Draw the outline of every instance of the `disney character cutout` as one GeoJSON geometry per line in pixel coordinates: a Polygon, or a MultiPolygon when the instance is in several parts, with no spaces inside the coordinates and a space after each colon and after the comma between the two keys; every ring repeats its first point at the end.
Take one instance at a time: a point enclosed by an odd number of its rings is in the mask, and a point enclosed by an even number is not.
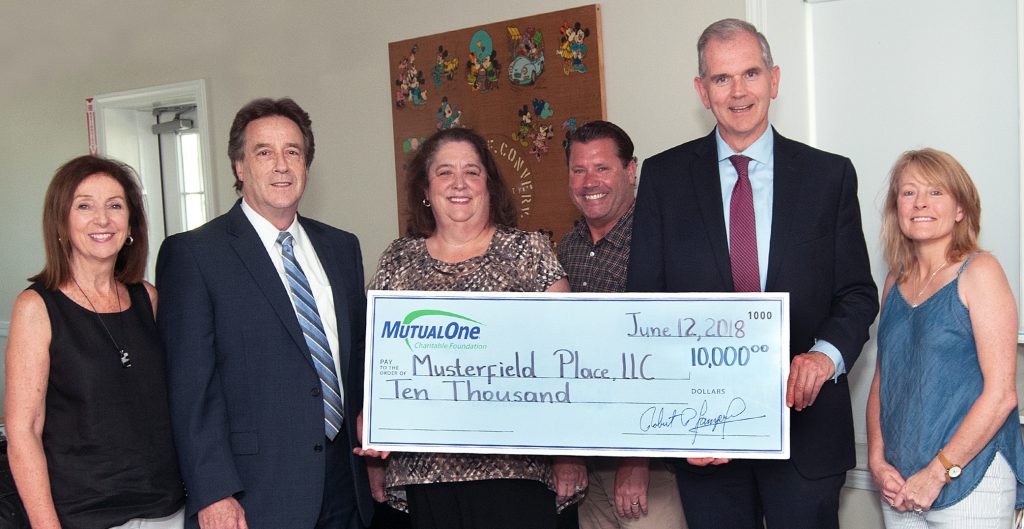
{"type": "Polygon", "coordinates": [[[549,150],[548,141],[554,136],[554,126],[549,124],[547,125],[540,125],[535,132],[531,133],[531,146],[529,153],[535,155],[538,161],[540,161],[543,155],[547,154],[549,150]]]}
{"type": "Polygon", "coordinates": [[[541,31],[533,27],[529,27],[521,33],[518,28],[510,25],[507,29],[509,37],[509,47],[512,52],[508,72],[509,80],[514,84],[527,86],[535,84],[536,80],[544,71],[543,37],[541,31]]]}
{"type": "Polygon", "coordinates": [[[587,47],[584,43],[585,39],[591,34],[589,28],[582,28],[581,23],[578,21],[571,26],[567,23],[563,24],[560,29],[562,36],[559,50],[559,54],[563,59],[563,72],[568,76],[572,71],[583,73],[587,71],[587,66],[582,62],[587,52],[587,47]]]}
{"type": "Polygon", "coordinates": [[[518,142],[525,147],[529,145],[528,137],[532,131],[532,121],[533,117],[527,105],[523,105],[521,109],[517,111],[520,121],[517,131],[513,132],[512,137],[513,140],[518,142]]]}
{"type": "Polygon", "coordinates": [[[471,37],[469,47],[470,54],[467,69],[467,81],[474,91],[486,92],[498,87],[498,73],[501,67],[498,61],[491,37],[485,30],[479,30],[471,37]]]}
{"type": "Polygon", "coordinates": [[[449,57],[449,52],[442,46],[438,46],[435,65],[431,69],[435,87],[441,87],[443,79],[453,80],[455,72],[458,66],[458,58],[454,57],[449,57]]]}
{"type": "Polygon", "coordinates": [[[404,108],[407,102],[411,102],[415,105],[421,105],[425,103],[427,98],[427,91],[423,88],[424,78],[423,73],[416,68],[415,63],[418,46],[414,45],[409,55],[401,60],[398,66],[397,78],[395,81],[396,88],[395,97],[395,103],[397,108],[404,108]]]}
{"type": "Polygon", "coordinates": [[[436,114],[437,122],[437,130],[443,130],[458,127],[460,126],[461,111],[455,109],[449,102],[447,96],[442,98],[440,107],[436,114]]]}

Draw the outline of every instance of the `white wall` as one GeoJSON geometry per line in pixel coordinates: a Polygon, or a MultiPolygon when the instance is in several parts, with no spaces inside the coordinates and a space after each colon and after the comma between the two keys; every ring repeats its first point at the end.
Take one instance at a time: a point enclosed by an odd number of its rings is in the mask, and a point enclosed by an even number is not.
{"type": "MultiPolygon", "coordinates": [[[[1017,288],[1020,254],[1019,162],[1016,0],[965,3],[957,0],[860,0],[819,3],[812,8],[817,100],[816,116],[819,146],[845,153],[853,158],[859,171],[866,217],[865,230],[874,237],[879,231],[879,215],[866,215],[880,210],[884,183],[893,160],[904,150],[929,146],[949,151],[965,166],[982,192],[982,245],[992,250],[1011,274],[1011,281],[1017,288]]],[[[881,278],[885,268],[880,254],[873,254],[876,276],[881,278]]]]}
{"type": "MultiPolygon", "coordinates": [[[[880,285],[886,270],[877,238],[880,230],[880,213],[888,169],[903,150],[931,146],[950,152],[965,166],[981,191],[982,211],[981,244],[998,256],[1017,291],[1020,254],[1019,160],[1016,5],[1014,0],[968,3],[951,0],[904,0],[900,2],[862,0],[815,4],[811,10],[816,95],[815,120],[819,147],[851,156],[858,170],[865,232],[871,247],[874,274],[880,285]]],[[[865,398],[875,355],[873,341],[862,358],[866,363],[855,378],[859,403],[865,398]]],[[[859,431],[863,432],[863,418],[858,416],[859,431]]]]}
{"type": "MultiPolygon", "coordinates": [[[[310,190],[301,206],[303,213],[355,232],[362,241],[367,273],[374,271],[377,257],[397,233],[387,42],[581,5],[577,0],[522,0],[515,2],[477,2],[457,0],[443,4],[397,0],[374,2],[313,1],[296,3],[118,1],[108,0],[69,3],[45,2],[0,2],[0,17],[6,29],[0,33],[0,100],[6,125],[0,131],[0,208],[7,222],[4,238],[7,250],[0,253],[0,321],[8,321],[13,297],[27,284],[22,280],[40,269],[43,254],[39,230],[42,196],[57,165],[87,150],[83,99],[93,95],[200,78],[206,79],[210,104],[219,211],[225,211],[235,199],[226,151],[227,132],[236,109],[258,96],[292,96],[311,113],[318,146],[310,190]]],[[[698,0],[602,1],[607,116],[632,133],[641,158],[708,131],[712,123],[691,91],[695,67],[694,38],[710,21],[729,16],[744,16],[744,0],[705,2],[698,0]]]]}
{"type": "MultiPolygon", "coordinates": [[[[878,237],[881,222],[880,213],[889,168],[902,151],[929,146],[949,151],[966,167],[979,188],[983,205],[981,243],[1001,260],[1019,300],[1020,235],[1019,102],[1017,62],[1017,1],[1011,0],[966,3],[956,0],[844,0],[803,6],[804,14],[794,15],[791,0],[768,1],[770,14],[786,11],[793,33],[802,25],[807,28],[808,72],[804,81],[810,89],[809,141],[820,148],[850,156],[858,170],[863,221],[876,281],[881,286],[886,270],[878,237]]],[[[866,443],[864,408],[877,353],[874,339],[868,343],[851,377],[858,443],[866,443]]],[[[842,510],[843,527],[873,527],[880,523],[880,509],[874,493],[850,489],[844,491],[842,510]]],[[[867,479],[865,445],[858,445],[860,472],[851,472],[851,478],[867,479]]]]}
{"type": "MultiPolygon", "coordinates": [[[[397,0],[373,2],[308,1],[299,3],[193,2],[95,0],[71,3],[46,0],[39,2],[0,2],[0,50],[0,105],[6,126],[0,129],[0,210],[5,221],[0,267],[0,324],[9,320],[14,296],[28,285],[24,279],[40,270],[43,254],[40,226],[42,198],[52,173],[64,161],[87,152],[84,98],[99,94],[204,78],[208,89],[218,211],[226,211],[234,201],[233,177],[225,154],[228,130],[235,111],[251,98],[292,96],[311,113],[319,146],[302,212],[358,234],[368,275],[375,269],[377,256],[398,233],[391,131],[391,103],[387,42],[577,6],[581,2],[565,0],[521,0],[513,3],[452,1],[443,4],[397,0]]],[[[602,1],[607,116],[632,134],[642,158],[705,132],[712,124],[692,94],[691,80],[696,68],[694,37],[711,21],[730,16],[743,17],[743,0],[704,2],[697,0],[602,1]]],[[[6,325],[0,325],[0,347],[5,347],[6,325]]]]}
{"type": "MultiPolygon", "coordinates": [[[[391,127],[391,97],[387,42],[582,5],[578,0],[519,0],[515,2],[481,2],[454,0],[445,3],[386,0],[371,2],[308,1],[304,2],[189,1],[169,2],[159,0],[66,2],[45,0],[38,2],[0,2],[0,51],[0,107],[5,125],[0,134],[0,214],[4,220],[0,266],[0,350],[6,347],[6,325],[13,300],[42,265],[43,245],[40,230],[42,198],[50,178],[61,163],[87,151],[84,99],[95,95],[202,78],[207,81],[218,211],[226,211],[235,200],[232,173],[225,153],[230,123],[239,106],[256,97],[293,97],[311,114],[318,147],[302,213],[354,232],[361,239],[367,275],[375,270],[377,257],[398,233],[391,127]]],[[[601,2],[607,115],[631,133],[641,158],[707,132],[713,124],[692,92],[696,35],[714,19],[744,16],[744,0],[705,2],[698,0],[609,0],[601,2]]]]}

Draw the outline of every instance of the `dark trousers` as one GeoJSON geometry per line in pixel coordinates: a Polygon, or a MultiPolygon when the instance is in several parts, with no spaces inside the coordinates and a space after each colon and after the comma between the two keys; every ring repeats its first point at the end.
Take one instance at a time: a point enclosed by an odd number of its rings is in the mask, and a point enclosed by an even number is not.
{"type": "Polygon", "coordinates": [[[321,510],[315,529],[360,529],[364,527],[360,519],[355,494],[355,485],[350,458],[355,457],[350,450],[347,436],[344,426],[332,442],[324,438],[325,462],[325,477],[321,510]]]}
{"type": "Polygon", "coordinates": [[[839,529],[838,510],[839,495],[845,480],[845,473],[813,480],[802,477],[790,460],[735,460],[714,468],[701,468],[682,463],[677,470],[677,477],[686,520],[690,529],[777,529],[839,529]]]}
{"type": "Polygon", "coordinates": [[[542,483],[534,480],[508,479],[494,479],[477,481],[406,486],[412,529],[555,529],[557,525],[555,494],[542,483]]]}

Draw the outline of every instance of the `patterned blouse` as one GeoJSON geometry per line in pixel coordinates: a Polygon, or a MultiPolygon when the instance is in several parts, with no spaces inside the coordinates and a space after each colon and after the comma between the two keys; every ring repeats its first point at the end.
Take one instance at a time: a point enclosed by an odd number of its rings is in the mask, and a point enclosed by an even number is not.
{"type": "MultiPolygon", "coordinates": [[[[430,257],[424,238],[404,237],[396,240],[385,250],[369,288],[380,290],[480,291],[530,292],[544,291],[565,275],[546,236],[498,226],[486,253],[458,263],[447,263],[430,257]]],[[[401,510],[408,510],[405,485],[473,481],[499,478],[538,480],[554,490],[549,456],[422,453],[395,452],[388,458],[385,483],[390,505],[401,510]]]]}

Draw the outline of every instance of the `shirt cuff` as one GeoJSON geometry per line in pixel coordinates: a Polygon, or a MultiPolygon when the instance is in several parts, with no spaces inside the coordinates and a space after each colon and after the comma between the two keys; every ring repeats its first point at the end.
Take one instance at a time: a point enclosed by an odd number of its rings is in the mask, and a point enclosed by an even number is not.
{"type": "Polygon", "coordinates": [[[845,363],[839,350],[830,343],[824,340],[818,339],[810,350],[813,351],[821,352],[831,359],[835,367],[834,374],[832,378],[833,382],[837,381],[839,376],[846,373],[845,363]]]}

